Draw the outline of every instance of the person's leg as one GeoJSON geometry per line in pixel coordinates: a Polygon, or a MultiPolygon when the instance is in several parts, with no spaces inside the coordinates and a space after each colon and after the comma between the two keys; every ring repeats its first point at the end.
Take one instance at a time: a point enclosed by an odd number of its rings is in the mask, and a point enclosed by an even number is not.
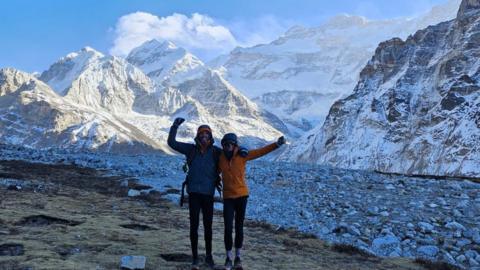
{"type": "Polygon", "coordinates": [[[202,214],[203,218],[204,234],[206,251],[206,255],[207,257],[212,255],[212,230],[214,203],[213,196],[203,195],[202,196],[202,214]]]}
{"type": "Polygon", "coordinates": [[[190,230],[190,237],[193,260],[198,260],[198,233],[199,221],[199,217],[201,206],[199,198],[199,194],[192,193],[188,195],[189,208],[190,230]]]}
{"type": "Polygon", "coordinates": [[[233,228],[234,210],[233,199],[224,199],[223,215],[224,217],[224,239],[225,247],[227,254],[227,256],[231,261],[232,257],[232,253],[231,255],[233,244],[232,234],[233,228]]]}
{"type": "Polygon", "coordinates": [[[244,239],[243,230],[244,222],[248,197],[242,197],[235,200],[235,204],[234,208],[235,214],[235,241],[236,257],[240,257],[241,250],[243,246],[243,237],[244,239]]]}

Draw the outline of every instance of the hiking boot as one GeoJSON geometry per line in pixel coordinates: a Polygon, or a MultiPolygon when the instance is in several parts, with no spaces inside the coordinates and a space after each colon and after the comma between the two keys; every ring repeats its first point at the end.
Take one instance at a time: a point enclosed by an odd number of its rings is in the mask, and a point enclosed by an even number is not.
{"type": "Polygon", "coordinates": [[[191,265],[191,270],[200,270],[200,268],[199,264],[198,259],[194,259],[191,265]]]}
{"type": "Polygon", "coordinates": [[[242,270],[243,269],[240,257],[235,257],[234,262],[234,264],[233,269],[240,270],[242,270]]]}
{"type": "Polygon", "coordinates": [[[225,263],[225,265],[224,269],[227,270],[231,270],[232,268],[232,263],[231,259],[227,257],[225,263]]]}
{"type": "Polygon", "coordinates": [[[205,263],[211,268],[213,269],[215,265],[212,255],[207,255],[205,259],[205,263]]]}

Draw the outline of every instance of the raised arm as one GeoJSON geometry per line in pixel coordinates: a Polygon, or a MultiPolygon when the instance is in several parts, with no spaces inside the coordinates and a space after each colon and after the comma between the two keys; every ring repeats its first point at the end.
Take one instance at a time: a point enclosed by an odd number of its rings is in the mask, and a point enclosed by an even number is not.
{"type": "Polygon", "coordinates": [[[178,128],[185,120],[182,118],[176,118],[171,128],[170,129],[167,141],[168,145],[173,149],[185,155],[187,155],[190,153],[191,149],[194,145],[187,143],[178,142],[176,139],[177,132],[178,128]]]}
{"type": "Polygon", "coordinates": [[[247,156],[246,157],[247,160],[251,160],[262,157],[263,156],[269,153],[278,148],[282,145],[286,143],[286,141],[284,137],[283,136],[279,138],[278,138],[277,142],[273,143],[261,148],[252,150],[249,151],[247,156]]]}
{"type": "Polygon", "coordinates": [[[250,150],[249,153],[246,158],[247,160],[251,160],[262,157],[263,156],[269,153],[278,148],[278,146],[275,142],[264,147],[258,149],[250,150]]]}

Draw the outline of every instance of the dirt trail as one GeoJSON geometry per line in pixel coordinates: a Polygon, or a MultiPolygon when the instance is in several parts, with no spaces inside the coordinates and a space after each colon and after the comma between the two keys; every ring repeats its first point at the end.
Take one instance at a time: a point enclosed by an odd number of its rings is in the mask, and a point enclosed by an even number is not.
{"type": "MultiPolygon", "coordinates": [[[[126,198],[128,188],[121,185],[127,179],[131,188],[134,184],[131,178],[120,176],[107,176],[106,172],[72,166],[35,164],[16,161],[0,161],[0,180],[10,179],[10,186],[6,185],[0,186],[0,269],[118,269],[121,255],[142,255],[147,257],[147,269],[189,269],[190,257],[188,234],[188,211],[164,199],[158,192],[142,198],[126,198]],[[17,191],[16,184],[23,188],[17,191]]],[[[404,269],[425,269],[419,265],[406,259],[383,259],[367,256],[347,247],[334,248],[315,238],[292,230],[277,231],[270,225],[247,220],[245,230],[245,246],[244,261],[245,269],[383,269],[387,270],[404,269]]],[[[214,258],[219,265],[224,259],[223,242],[223,223],[220,213],[216,213],[214,219],[214,258]]],[[[200,255],[204,249],[202,230],[201,226],[200,231],[200,255]]]]}

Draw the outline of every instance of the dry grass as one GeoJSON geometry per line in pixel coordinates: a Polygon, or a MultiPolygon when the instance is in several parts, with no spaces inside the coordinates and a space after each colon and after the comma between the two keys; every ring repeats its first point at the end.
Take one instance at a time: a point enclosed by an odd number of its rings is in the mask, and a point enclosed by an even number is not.
{"type": "Polygon", "coordinates": [[[460,268],[453,265],[449,264],[445,262],[433,262],[429,260],[421,258],[417,258],[416,260],[415,258],[415,263],[416,263],[423,266],[425,269],[432,270],[460,270],[460,268]]]}

